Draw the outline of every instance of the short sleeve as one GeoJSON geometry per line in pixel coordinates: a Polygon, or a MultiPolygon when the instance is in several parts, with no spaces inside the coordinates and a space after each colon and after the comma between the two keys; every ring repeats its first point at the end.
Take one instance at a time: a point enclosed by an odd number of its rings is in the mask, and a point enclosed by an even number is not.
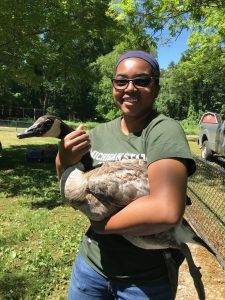
{"type": "Polygon", "coordinates": [[[149,128],[146,132],[145,141],[145,148],[147,159],[148,165],[155,161],[166,158],[177,158],[186,160],[186,164],[188,169],[188,175],[191,175],[195,172],[196,168],[195,162],[193,157],[187,140],[184,132],[182,128],[178,122],[172,119],[168,118],[158,118],[149,128]]]}

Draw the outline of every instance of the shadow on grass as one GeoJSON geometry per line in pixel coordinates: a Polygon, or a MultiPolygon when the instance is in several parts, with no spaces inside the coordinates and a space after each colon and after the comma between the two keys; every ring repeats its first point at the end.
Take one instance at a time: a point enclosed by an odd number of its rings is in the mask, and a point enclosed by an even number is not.
{"type": "MultiPolygon", "coordinates": [[[[31,299],[45,299],[45,291],[47,295],[53,280],[54,274],[53,266],[49,266],[46,262],[46,266],[38,267],[35,273],[23,270],[20,272],[18,272],[18,269],[12,268],[11,270],[7,270],[2,274],[0,274],[0,299],[8,300],[31,299]]],[[[56,264],[56,268],[59,266],[56,264]]]]}
{"type": "Polygon", "coordinates": [[[212,160],[212,162],[213,162],[223,169],[224,169],[225,172],[225,161],[220,160],[220,157],[218,156],[214,156],[212,160]]]}
{"type": "Polygon", "coordinates": [[[50,162],[28,162],[26,159],[26,154],[27,148],[42,148],[46,145],[36,146],[38,145],[29,145],[28,147],[20,146],[13,146],[4,150],[3,155],[0,159],[0,183],[1,189],[7,197],[20,197],[23,203],[25,203],[35,209],[44,207],[50,209],[63,204],[63,201],[60,195],[58,181],[57,179],[54,161],[50,162]]]}
{"type": "Polygon", "coordinates": [[[13,272],[14,273],[7,272],[0,277],[0,299],[9,300],[14,300],[23,299],[23,298],[26,293],[26,292],[28,285],[28,278],[27,278],[23,275],[17,275],[13,272]]]}

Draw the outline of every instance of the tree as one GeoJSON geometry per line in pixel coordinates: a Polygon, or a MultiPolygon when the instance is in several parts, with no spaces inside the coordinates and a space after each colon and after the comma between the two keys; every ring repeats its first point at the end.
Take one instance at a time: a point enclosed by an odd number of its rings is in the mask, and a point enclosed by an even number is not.
{"type": "Polygon", "coordinates": [[[1,0],[0,5],[0,99],[2,105],[7,105],[10,109],[25,105],[43,110],[59,111],[62,118],[66,117],[86,119],[92,118],[111,119],[117,115],[111,96],[111,84],[110,80],[114,64],[121,53],[128,49],[141,49],[149,51],[156,56],[156,47],[163,29],[167,26],[172,36],[177,36],[185,27],[192,32],[189,41],[189,48],[176,66],[173,61],[167,70],[162,70],[161,92],[157,104],[158,109],[177,118],[184,118],[196,115],[209,108],[219,111],[225,94],[223,83],[225,68],[224,45],[225,27],[224,23],[225,5],[225,0],[135,0],[106,1],[100,0],[83,1],[79,0],[40,0],[34,1],[30,0],[18,1],[1,0]]]}
{"type": "Polygon", "coordinates": [[[89,65],[95,61],[97,57],[110,51],[118,38],[117,34],[120,30],[119,24],[106,14],[109,1],[97,0],[87,1],[75,0],[39,0],[34,2],[30,0],[20,1],[10,1],[2,0],[0,4],[0,55],[1,59],[0,74],[2,99],[7,94],[7,103],[15,103],[15,97],[18,93],[18,87],[22,92],[21,100],[25,96],[25,92],[28,88],[33,99],[29,99],[29,105],[36,105],[45,109],[49,106],[58,106],[66,111],[75,110],[84,117],[89,117],[85,108],[92,103],[86,101],[91,86],[89,65]],[[8,92],[13,86],[13,93],[8,92]]]}
{"type": "Polygon", "coordinates": [[[193,1],[187,0],[151,0],[135,1],[123,0],[121,1],[112,1],[111,10],[113,10],[117,19],[122,19],[132,25],[142,23],[149,32],[156,43],[161,38],[159,33],[166,27],[169,29],[171,36],[177,36],[183,29],[187,29],[191,31],[191,35],[189,41],[189,48],[183,56],[180,62],[175,66],[170,66],[164,74],[161,82],[162,88],[157,104],[157,108],[161,111],[179,119],[188,117],[197,118],[204,110],[214,110],[220,113],[225,94],[225,90],[223,82],[225,77],[225,53],[224,49],[225,27],[224,15],[225,13],[225,0],[197,0],[193,1]],[[133,5],[129,5],[131,1],[133,5]]]}

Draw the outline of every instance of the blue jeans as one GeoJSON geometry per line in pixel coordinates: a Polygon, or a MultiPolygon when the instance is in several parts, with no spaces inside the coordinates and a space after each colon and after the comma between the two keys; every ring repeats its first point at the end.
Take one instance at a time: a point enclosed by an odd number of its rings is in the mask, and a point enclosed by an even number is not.
{"type": "Polygon", "coordinates": [[[173,300],[174,298],[172,294],[172,291],[168,277],[155,281],[151,281],[144,284],[131,284],[121,281],[113,281],[109,280],[98,273],[90,267],[80,255],[78,255],[74,264],[72,272],[71,280],[68,293],[68,300],[148,300],[146,299],[155,300],[173,300]]]}

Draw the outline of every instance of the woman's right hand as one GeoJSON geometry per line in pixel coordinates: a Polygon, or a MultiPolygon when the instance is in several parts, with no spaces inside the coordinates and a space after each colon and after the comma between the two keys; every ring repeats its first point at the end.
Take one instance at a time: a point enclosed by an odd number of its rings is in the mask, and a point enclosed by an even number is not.
{"type": "Polygon", "coordinates": [[[56,159],[56,166],[58,173],[58,174],[60,178],[65,169],[79,162],[83,156],[84,155],[90,150],[90,141],[89,136],[84,129],[84,125],[80,125],[77,129],[65,136],[65,137],[59,144],[59,150],[56,159]]]}

